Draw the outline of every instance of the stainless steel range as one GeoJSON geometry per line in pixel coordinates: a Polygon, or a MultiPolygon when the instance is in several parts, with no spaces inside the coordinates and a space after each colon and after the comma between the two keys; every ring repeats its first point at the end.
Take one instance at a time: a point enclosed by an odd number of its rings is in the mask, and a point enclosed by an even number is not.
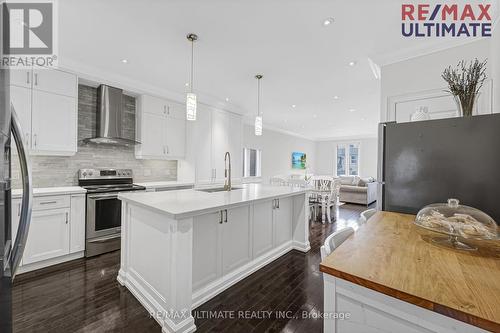
{"type": "Polygon", "coordinates": [[[79,185],[87,190],[86,211],[86,258],[107,252],[120,249],[121,223],[121,202],[117,197],[119,192],[128,192],[145,190],[145,187],[133,184],[133,172],[129,169],[79,169],[79,185]]]}

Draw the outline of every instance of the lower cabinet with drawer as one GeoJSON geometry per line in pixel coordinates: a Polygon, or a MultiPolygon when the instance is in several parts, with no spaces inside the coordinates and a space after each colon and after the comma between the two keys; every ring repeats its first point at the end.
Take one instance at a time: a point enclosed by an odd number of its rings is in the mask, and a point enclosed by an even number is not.
{"type": "MultiPolygon", "coordinates": [[[[85,194],[71,195],[43,196],[34,198],[32,216],[30,227],[24,253],[18,273],[22,273],[83,257],[84,253],[85,235],[85,194]]],[[[15,234],[18,226],[20,211],[20,199],[13,199],[12,229],[15,234]]]]}

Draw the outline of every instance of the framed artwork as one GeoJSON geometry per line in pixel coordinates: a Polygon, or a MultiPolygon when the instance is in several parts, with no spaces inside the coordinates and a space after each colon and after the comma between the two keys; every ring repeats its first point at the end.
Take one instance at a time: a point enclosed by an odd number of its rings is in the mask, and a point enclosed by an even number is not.
{"type": "Polygon", "coordinates": [[[292,169],[306,169],[306,154],[301,152],[293,152],[292,155],[292,169]]]}

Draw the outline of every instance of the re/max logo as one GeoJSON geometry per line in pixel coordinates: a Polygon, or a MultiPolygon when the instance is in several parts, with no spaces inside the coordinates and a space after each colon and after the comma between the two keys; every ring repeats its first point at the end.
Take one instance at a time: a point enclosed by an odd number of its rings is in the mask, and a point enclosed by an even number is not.
{"type": "Polygon", "coordinates": [[[438,4],[434,5],[426,4],[403,4],[401,8],[402,22],[402,35],[405,37],[462,37],[491,37],[491,23],[492,19],[490,14],[491,4],[438,4]]]}

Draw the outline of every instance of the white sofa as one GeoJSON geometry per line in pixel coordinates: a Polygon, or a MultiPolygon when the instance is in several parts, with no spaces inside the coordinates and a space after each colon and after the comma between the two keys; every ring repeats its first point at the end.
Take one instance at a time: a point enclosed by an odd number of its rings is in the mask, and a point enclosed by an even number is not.
{"type": "Polygon", "coordinates": [[[362,178],[357,176],[341,176],[340,201],[342,202],[369,205],[377,200],[377,182],[371,177],[366,178],[362,178]]]}

